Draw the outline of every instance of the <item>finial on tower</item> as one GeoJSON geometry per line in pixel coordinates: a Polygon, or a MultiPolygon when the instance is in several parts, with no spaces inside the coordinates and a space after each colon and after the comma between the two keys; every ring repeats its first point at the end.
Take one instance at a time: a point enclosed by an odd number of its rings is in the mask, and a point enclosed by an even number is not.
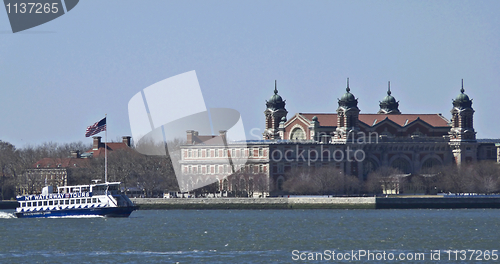
{"type": "Polygon", "coordinates": [[[390,95],[391,95],[390,86],[390,81],[388,81],[388,89],[387,94],[390,95]]]}
{"type": "Polygon", "coordinates": [[[460,90],[462,94],[463,94],[465,90],[464,89],[463,84],[463,80],[462,78],[462,83],[461,90],[460,90]]]}
{"type": "Polygon", "coordinates": [[[274,94],[277,94],[278,93],[277,86],[277,80],[275,80],[275,87],[274,94]]]}
{"type": "Polygon", "coordinates": [[[349,78],[347,78],[347,86],[346,91],[349,92],[350,92],[349,83],[349,78]]]}

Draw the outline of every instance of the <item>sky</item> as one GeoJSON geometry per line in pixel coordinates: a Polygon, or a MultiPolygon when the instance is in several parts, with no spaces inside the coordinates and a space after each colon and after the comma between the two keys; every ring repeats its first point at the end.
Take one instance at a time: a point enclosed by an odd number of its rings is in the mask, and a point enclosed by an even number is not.
{"type": "Polygon", "coordinates": [[[460,92],[462,78],[466,94],[473,98],[474,124],[478,138],[500,138],[497,105],[500,92],[500,1],[256,1],[181,1],[83,0],[67,14],[37,27],[12,34],[6,11],[0,10],[0,140],[9,142],[20,148],[45,142],[92,142],[84,134],[87,127],[107,115],[109,140],[116,140],[131,133],[128,115],[128,102],[136,94],[153,83],[195,69],[207,108],[231,108],[239,111],[249,139],[256,139],[249,133],[263,133],[265,103],[273,94],[275,79],[280,95],[286,100],[289,119],[297,112],[334,113],[338,106],[337,99],[345,93],[346,77],[350,79],[351,92],[358,98],[361,113],[377,113],[381,100],[386,96],[387,82],[391,81],[392,95],[399,101],[401,113],[441,113],[449,120],[452,101],[460,92]]]}

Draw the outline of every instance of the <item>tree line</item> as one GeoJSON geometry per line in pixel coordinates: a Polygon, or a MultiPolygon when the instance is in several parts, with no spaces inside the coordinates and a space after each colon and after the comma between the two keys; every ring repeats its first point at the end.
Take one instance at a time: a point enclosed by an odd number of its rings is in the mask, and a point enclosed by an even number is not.
{"type": "MultiPolygon", "coordinates": [[[[131,148],[108,151],[108,181],[120,181],[124,187],[140,187],[146,196],[152,197],[162,195],[164,190],[178,190],[177,182],[169,156],[151,156],[143,155],[131,148]]],[[[70,153],[77,150],[83,153],[92,148],[92,144],[85,144],[81,142],[61,144],[52,142],[44,143],[37,146],[28,146],[19,149],[7,142],[0,141],[0,200],[13,199],[19,192],[19,186],[36,180],[28,178],[37,174],[28,175],[27,171],[35,169],[34,164],[42,159],[47,158],[57,160],[70,157],[70,153]]],[[[89,184],[94,179],[104,180],[105,157],[86,158],[83,166],[63,168],[67,170],[68,185],[89,184]]],[[[32,187],[31,191],[36,190],[32,187]]]]}
{"type": "Polygon", "coordinates": [[[282,194],[311,195],[333,195],[337,196],[352,195],[409,194],[463,193],[496,194],[500,193],[500,165],[492,161],[482,161],[459,166],[453,165],[437,166],[423,170],[420,174],[405,174],[396,168],[390,167],[381,167],[367,175],[366,180],[360,180],[357,176],[345,175],[340,169],[329,167],[316,168],[310,167],[292,169],[286,176],[282,188],[282,194]]]}

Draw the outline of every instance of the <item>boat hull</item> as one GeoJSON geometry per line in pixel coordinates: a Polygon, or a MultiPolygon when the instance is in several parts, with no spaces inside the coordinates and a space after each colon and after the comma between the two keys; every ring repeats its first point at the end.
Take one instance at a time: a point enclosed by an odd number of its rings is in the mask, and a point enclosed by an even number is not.
{"type": "Polygon", "coordinates": [[[74,209],[50,210],[37,211],[25,212],[17,212],[15,213],[18,218],[38,218],[57,217],[80,216],[92,216],[115,217],[128,217],[133,211],[138,209],[138,206],[129,206],[127,207],[112,207],[96,208],[74,209]]]}

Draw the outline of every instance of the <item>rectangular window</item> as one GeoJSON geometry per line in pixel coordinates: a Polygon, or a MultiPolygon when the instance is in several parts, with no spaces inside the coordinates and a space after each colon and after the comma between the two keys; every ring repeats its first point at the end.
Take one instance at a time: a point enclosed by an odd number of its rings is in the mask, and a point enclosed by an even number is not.
{"type": "Polygon", "coordinates": [[[215,173],[219,173],[219,166],[217,165],[215,165],[215,173]]]}
{"type": "Polygon", "coordinates": [[[71,202],[69,200],[65,200],[65,204],[67,205],[71,202]]]}
{"type": "Polygon", "coordinates": [[[87,203],[91,203],[91,198],[87,198],[87,203]]]}
{"type": "Polygon", "coordinates": [[[92,203],[96,203],[96,198],[92,198],[92,203]]]}
{"type": "Polygon", "coordinates": [[[26,203],[24,202],[22,202],[21,205],[21,207],[26,207],[26,203]]]}
{"type": "Polygon", "coordinates": [[[80,199],[76,199],[76,204],[80,204],[80,199]]]}
{"type": "Polygon", "coordinates": [[[47,201],[43,201],[43,205],[46,206],[47,206],[47,201]]]}
{"type": "Polygon", "coordinates": [[[81,203],[84,204],[86,203],[86,199],[81,199],[81,203]]]}
{"type": "Polygon", "coordinates": [[[261,146],[259,149],[259,157],[262,157],[263,155],[263,149],[261,146]]]}
{"type": "Polygon", "coordinates": [[[198,157],[202,157],[202,153],[201,149],[198,149],[198,157]]]}
{"type": "Polygon", "coordinates": [[[72,198],[70,204],[75,204],[75,200],[73,199],[72,198]]]}
{"type": "Polygon", "coordinates": [[[250,148],[249,151],[249,155],[247,156],[252,157],[253,155],[253,149],[250,148]]]}
{"type": "Polygon", "coordinates": [[[52,205],[53,205],[53,201],[51,199],[49,202],[49,206],[52,205]]]}
{"type": "Polygon", "coordinates": [[[215,151],[215,157],[219,157],[219,150],[217,149],[215,149],[214,153],[215,151]]]}
{"type": "Polygon", "coordinates": [[[263,167],[263,165],[259,165],[259,171],[260,173],[264,172],[263,167]]]}
{"type": "Polygon", "coordinates": [[[28,202],[27,205],[29,207],[31,207],[31,202],[28,202]]]}
{"type": "Polygon", "coordinates": [[[39,201],[38,204],[38,206],[42,206],[42,201],[39,201]]]}
{"type": "Polygon", "coordinates": [[[58,205],[58,200],[54,200],[54,205],[58,205]]]}
{"type": "Polygon", "coordinates": [[[188,157],[191,158],[192,156],[192,152],[191,148],[188,152],[188,157]]]}

